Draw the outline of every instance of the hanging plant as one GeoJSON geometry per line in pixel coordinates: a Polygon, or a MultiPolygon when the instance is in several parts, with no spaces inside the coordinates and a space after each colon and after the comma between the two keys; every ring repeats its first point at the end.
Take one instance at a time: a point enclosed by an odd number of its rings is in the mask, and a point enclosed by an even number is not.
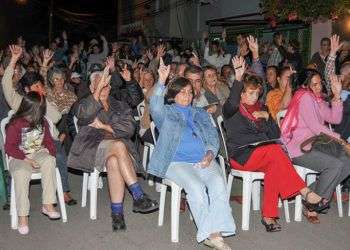
{"type": "Polygon", "coordinates": [[[348,14],[350,7],[350,0],[284,0],[261,0],[260,6],[265,15],[266,19],[273,17],[277,18],[277,22],[282,20],[286,20],[291,21],[300,20],[308,22],[312,21],[329,19],[336,20],[343,15],[348,14]]]}

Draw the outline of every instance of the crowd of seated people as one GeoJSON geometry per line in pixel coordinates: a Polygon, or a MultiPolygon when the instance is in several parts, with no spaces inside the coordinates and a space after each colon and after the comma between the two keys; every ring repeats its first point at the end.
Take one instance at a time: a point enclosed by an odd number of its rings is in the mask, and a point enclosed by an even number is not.
{"type": "MultiPolygon", "coordinates": [[[[76,201],[72,196],[69,184],[69,168],[89,172],[106,170],[109,190],[113,231],[126,230],[123,200],[127,189],[133,197],[133,212],[150,213],[158,210],[158,203],[143,191],[139,177],[151,175],[171,180],[183,188],[187,194],[187,200],[197,227],[197,241],[216,249],[231,249],[222,238],[234,234],[236,230],[222,172],[215,158],[224,151],[216,120],[219,116],[223,116],[229,166],[235,170],[264,172],[264,194],[261,221],[268,232],[281,231],[278,212],[278,199],[289,199],[301,194],[303,198],[304,215],[310,223],[320,223],[320,214],[328,211],[337,184],[349,189],[350,161],[348,153],[350,132],[350,62],[342,57],[342,46],[337,35],[322,39],[320,51],[314,55],[308,67],[304,69],[299,50],[300,44],[296,41],[284,42],[283,34],[275,33],[272,46],[246,34],[240,34],[233,50],[227,45],[227,36],[224,30],[221,42],[211,41],[206,33],[202,36],[202,48],[181,48],[162,41],[152,42],[141,37],[132,38],[130,45],[113,40],[110,44],[104,36],[97,36],[88,43],[81,41],[71,44],[66,32],[52,42],[49,49],[37,44],[28,49],[22,37],[1,53],[0,69],[1,87],[0,91],[1,119],[7,117],[8,111],[13,109],[14,115],[7,126],[4,152],[10,157],[9,172],[15,183],[16,197],[20,234],[27,234],[29,230],[28,176],[33,172],[41,172],[43,176],[43,213],[51,219],[58,219],[60,215],[51,204],[55,203],[55,166],[60,172],[66,205],[75,205],[76,201]],[[334,151],[303,144],[309,139],[321,134],[333,138],[340,146],[334,151]],[[316,171],[319,175],[316,181],[308,187],[298,175],[293,164],[316,171]],[[146,171],[142,167],[142,145],[151,143],[156,145],[146,171]],[[157,144],[153,140],[151,126],[153,120],[157,130],[157,144]],[[141,116],[136,119],[138,105],[144,106],[141,116]],[[277,120],[281,111],[286,113],[282,121],[277,120]],[[47,120],[53,124],[51,135],[47,120]],[[74,118],[80,130],[75,130],[74,118]]],[[[8,189],[0,183],[1,195],[8,189]]]]}

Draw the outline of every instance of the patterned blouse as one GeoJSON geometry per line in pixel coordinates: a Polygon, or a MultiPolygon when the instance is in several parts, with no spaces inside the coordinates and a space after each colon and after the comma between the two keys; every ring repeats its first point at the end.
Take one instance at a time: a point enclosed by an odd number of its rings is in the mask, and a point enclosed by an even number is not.
{"type": "Polygon", "coordinates": [[[77,100],[77,99],[76,95],[72,92],[68,90],[64,90],[63,92],[59,93],[50,88],[48,88],[47,93],[47,100],[52,103],[54,103],[57,107],[59,111],[59,112],[64,113],[68,113],[68,112],[70,108],[77,100]]]}

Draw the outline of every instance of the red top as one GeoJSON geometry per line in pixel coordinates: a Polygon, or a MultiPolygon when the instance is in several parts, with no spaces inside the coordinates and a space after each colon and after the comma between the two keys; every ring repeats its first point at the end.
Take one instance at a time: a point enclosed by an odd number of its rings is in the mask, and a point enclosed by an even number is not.
{"type": "Polygon", "coordinates": [[[6,131],[5,152],[10,156],[17,159],[24,160],[27,154],[34,153],[44,148],[48,149],[49,153],[55,157],[56,153],[54,142],[50,133],[49,123],[44,119],[44,127],[43,131],[39,129],[34,129],[30,130],[29,123],[26,119],[22,118],[18,118],[7,125],[6,131]]]}

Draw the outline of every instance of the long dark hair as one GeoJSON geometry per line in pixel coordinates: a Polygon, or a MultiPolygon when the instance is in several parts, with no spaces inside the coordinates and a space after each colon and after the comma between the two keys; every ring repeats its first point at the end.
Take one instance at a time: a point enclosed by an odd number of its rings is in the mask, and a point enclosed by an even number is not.
{"type": "Polygon", "coordinates": [[[24,118],[29,122],[30,126],[31,129],[38,128],[44,125],[44,117],[46,113],[46,103],[45,98],[41,96],[36,92],[29,92],[25,95],[24,95],[20,105],[16,113],[14,114],[9,123],[19,118],[24,118]]]}
{"type": "Polygon", "coordinates": [[[165,96],[166,101],[168,104],[172,104],[175,103],[175,98],[178,93],[185,87],[189,85],[191,86],[193,94],[194,92],[193,87],[191,83],[187,78],[182,77],[178,77],[174,79],[168,84],[168,88],[167,92],[165,96]]]}

